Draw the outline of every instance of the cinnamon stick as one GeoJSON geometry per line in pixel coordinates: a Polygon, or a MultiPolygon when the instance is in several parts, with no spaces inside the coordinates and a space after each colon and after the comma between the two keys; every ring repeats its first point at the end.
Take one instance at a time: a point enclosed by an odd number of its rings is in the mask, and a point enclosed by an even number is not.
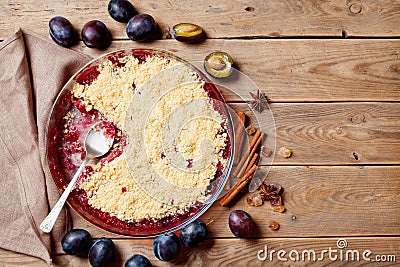
{"type": "Polygon", "coordinates": [[[251,160],[247,167],[245,171],[245,173],[249,171],[253,165],[258,165],[259,154],[257,153],[255,153],[251,159],[251,160]]]}
{"type": "Polygon", "coordinates": [[[247,168],[253,156],[261,143],[264,136],[265,135],[258,130],[257,131],[254,137],[251,142],[245,157],[243,157],[237,166],[233,175],[237,177],[241,177],[247,168]]]}
{"type": "Polygon", "coordinates": [[[243,145],[243,141],[245,130],[245,126],[246,116],[244,112],[237,112],[238,117],[241,123],[238,123],[236,130],[235,137],[237,137],[237,143],[236,141],[235,151],[234,155],[235,155],[233,164],[235,165],[239,163],[239,161],[242,151],[243,145]]]}
{"type": "Polygon", "coordinates": [[[245,163],[241,169],[238,174],[239,177],[241,177],[250,166],[251,168],[251,164],[249,164],[249,163],[253,157],[262,141],[264,134],[261,134],[257,141],[256,142],[251,150],[251,151],[245,163]]]}
{"type": "Polygon", "coordinates": [[[257,168],[257,166],[255,163],[249,170],[249,171],[244,174],[240,179],[228,192],[224,197],[220,199],[219,203],[223,206],[225,206],[229,204],[237,195],[249,182],[251,180],[252,176],[255,172],[257,168]]]}
{"type": "Polygon", "coordinates": [[[245,153],[243,153],[242,157],[233,174],[233,175],[237,177],[240,170],[243,166],[246,160],[250,153],[252,148],[261,134],[261,131],[259,130],[257,130],[254,136],[249,145],[246,149],[245,153]]]}

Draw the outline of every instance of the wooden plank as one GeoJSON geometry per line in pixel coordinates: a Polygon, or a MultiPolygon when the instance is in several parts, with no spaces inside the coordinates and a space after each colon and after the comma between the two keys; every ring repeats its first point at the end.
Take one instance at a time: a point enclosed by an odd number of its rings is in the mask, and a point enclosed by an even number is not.
{"type": "MultiPolygon", "coordinates": [[[[154,256],[151,239],[141,239],[115,240],[117,251],[117,258],[112,266],[123,266],[125,260],[135,254],[141,254],[146,256],[154,266],[185,266],[189,265],[194,266],[289,266],[337,266],[395,266],[400,256],[400,238],[377,237],[357,238],[346,237],[347,247],[342,249],[337,247],[338,238],[288,238],[242,239],[224,239],[208,240],[199,247],[190,249],[183,249],[178,259],[170,263],[160,261],[154,256]],[[280,261],[277,256],[278,250],[283,250],[287,253],[283,257],[289,261],[280,261]],[[261,261],[258,256],[259,251],[268,251],[268,257],[263,261],[264,253],[260,253],[261,261]],[[373,262],[379,254],[379,259],[386,258],[386,262],[373,262]],[[331,256],[326,252],[321,256],[322,250],[328,250],[331,248],[331,256]],[[294,261],[289,258],[296,259],[295,252],[299,252],[299,259],[294,261]],[[363,257],[365,250],[370,250],[371,254],[363,257]],[[275,250],[271,260],[270,253],[275,250]],[[311,251],[315,252],[315,261],[311,251]],[[310,260],[307,253],[311,253],[310,260]]],[[[34,258],[6,251],[0,249],[0,266],[20,266],[24,263],[32,267],[41,266],[47,266],[41,261],[34,258]]],[[[54,255],[53,266],[89,266],[86,258],[64,255],[54,255]]]]}
{"type": "MultiPolygon", "coordinates": [[[[210,38],[222,38],[266,36],[267,37],[288,36],[400,36],[400,12],[400,2],[391,0],[337,1],[308,1],[304,0],[276,1],[262,1],[252,0],[244,2],[239,0],[225,1],[207,1],[203,0],[190,3],[183,0],[161,0],[156,2],[136,1],[132,2],[139,12],[152,14],[164,33],[177,23],[188,22],[196,23],[202,26],[210,38]]],[[[51,1],[17,0],[17,1],[0,1],[0,16],[4,18],[0,26],[0,39],[4,39],[17,26],[37,31],[42,34],[47,34],[48,28],[48,21],[54,16],[59,15],[67,17],[79,31],[87,21],[95,19],[103,21],[111,31],[114,38],[127,38],[124,29],[125,25],[112,20],[107,11],[108,0],[98,1],[61,0],[51,1]]]]}
{"type": "MultiPolygon", "coordinates": [[[[267,202],[262,207],[252,207],[247,204],[245,195],[231,208],[222,207],[216,203],[201,217],[208,225],[211,233],[209,238],[224,238],[233,236],[228,227],[228,217],[231,210],[238,209],[246,210],[253,218],[257,225],[254,237],[315,237],[338,236],[400,235],[400,215],[398,211],[400,207],[400,167],[389,167],[272,167],[267,179],[267,183],[280,183],[284,189],[283,199],[287,211],[283,213],[275,213],[267,202]],[[267,227],[271,220],[277,221],[281,226],[279,231],[272,231],[267,227]]],[[[73,227],[86,229],[95,237],[107,236],[112,237],[122,237],[101,230],[80,218],[75,212],[71,212],[73,220],[73,227]]],[[[265,174],[267,170],[266,166],[259,169],[261,174],[265,174]]]]}
{"type": "MultiPolygon", "coordinates": [[[[270,105],[275,122],[276,136],[276,147],[275,156],[272,163],[276,165],[329,165],[372,164],[399,164],[400,154],[400,104],[396,103],[340,103],[318,104],[286,104],[274,103],[270,105]],[[282,146],[292,150],[292,155],[289,159],[281,157],[277,152],[282,146]]],[[[269,136],[266,142],[273,151],[271,145],[274,135],[274,123],[269,115],[256,113],[257,119],[246,104],[229,104],[236,111],[246,111],[250,118],[251,123],[257,128],[260,124],[269,136]]],[[[261,164],[271,164],[271,159],[263,157],[261,164]]]]}
{"type": "Polygon", "coordinates": [[[254,91],[258,87],[267,95],[271,102],[356,101],[400,101],[400,40],[319,40],[208,40],[202,43],[194,45],[183,44],[173,40],[156,41],[149,43],[139,43],[128,41],[114,41],[109,49],[105,51],[87,48],[82,44],[74,47],[74,49],[95,57],[99,56],[108,51],[141,47],[165,49],[192,62],[199,61],[200,69],[203,69],[202,62],[205,56],[212,51],[221,50],[228,52],[233,58],[237,67],[243,75],[234,75],[229,79],[216,79],[215,83],[227,87],[223,91],[226,98],[231,101],[239,101],[243,99],[250,99],[249,90],[254,91]]]}

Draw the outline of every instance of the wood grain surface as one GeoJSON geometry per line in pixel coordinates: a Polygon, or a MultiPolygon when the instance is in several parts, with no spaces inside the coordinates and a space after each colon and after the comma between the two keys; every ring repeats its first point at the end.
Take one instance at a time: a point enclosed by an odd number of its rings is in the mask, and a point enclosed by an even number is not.
{"type": "MultiPolygon", "coordinates": [[[[152,239],[137,239],[133,241],[124,239],[119,239],[115,241],[118,252],[116,262],[111,266],[123,266],[124,261],[135,254],[142,254],[149,258],[154,266],[273,266],[369,266],[397,266],[394,256],[398,251],[397,249],[400,245],[400,238],[396,237],[353,238],[346,237],[347,247],[341,250],[337,246],[338,238],[265,238],[244,240],[234,239],[220,239],[206,240],[202,245],[195,249],[184,249],[181,253],[179,260],[168,263],[157,260],[152,251],[152,239]],[[290,254],[293,250],[299,253],[299,261],[279,261],[276,254],[280,250],[287,251],[283,258],[289,259],[289,255],[296,257],[295,253],[290,254]],[[263,261],[264,254],[260,253],[261,260],[257,259],[260,250],[265,251],[267,245],[268,257],[263,261]],[[328,250],[333,249],[330,260],[328,253],[321,255],[323,249],[328,250]],[[363,260],[363,252],[369,250],[373,253],[365,257],[370,260],[363,260]],[[271,250],[276,250],[272,255],[272,261],[270,256],[271,250]],[[386,262],[376,262],[380,259],[386,259],[386,262]],[[315,252],[315,261],[311,251],[315,252]],[[308,252],[311,256],[309,261],[308,252]],[[340,262],[340,255],[343,255],[340,262]],[[304,261],[302,257],[304,252],[304,261]]],[[[21,266],[42,267],[47,265],[40,260],[28,256],[19,258],[16,254],[0,249],[0,256],[5,266],[21,266]]],[[[56,255],[53,260],[53,266],[88,266],[88,259],[61,255],[56,255]]]]}
{"type": "MultiPolygon", "coordinates": [[[[339,101],[400,101],[400,40],[326,40],[322,39],[304,40],[208,40],[197,45],[180,43],[174,40],[154,41],[146,44],[129,41],[114,41],[108,51],[144,47],[152,47],[167,50],[194,63],[201,66],[205,56],[212,51],[221,50],[228,52],[233,58],[238,69],[244,75],[236,75],[227,80],[216,80],[217,83],[226,87],[223,91],[225,98],[230,101],[241,101],[251,99],[247,91],[258,87],[267,95],[270,102],[316,102],[339,101]]],[[[102,55],[104,51],[87,48],[82,44],[73,48],[94,57],[102,55]]]]}
{"type": "MultiPolygon", "coordinates": [[[[229,79],[215,80],[233,111],[245,111],[253,125],[264,130],[268,136],[265,144],[273,150],[272,158],[262,158],[256,175],[263,178],[268,174],[266,183],[280,183],[284,189],[283,197],[286,213],[275,213],[267,202],[262,207],[251,207],[245,201],[250,193],[240,196],[229,208],[215,204],[201,217],[208,225],[211,233],[205,243],[198,248],[183,251],[179,260],[169,264],[156,259],[152,250],[153,238],[138,239],[106,232],[92,225],[71,210],[73,227],[86,229],[96,238],[105,236],[113,238],[117,246],[117,262],[112,266],[123,266],[125,260],[138,252],[149,258],[154,266],[397,266],[400,259],[400,23],[400,0],[345,0],[329,1],[311,0],[187,1],[181,0],[131,1],[139,12],[153,15],[160,28],[160,40],[139,43],[130,41],[125,34],[125,25],[112,20],[107,11],[108,0],[95,1],[67,0],[42,1],[26,0],[0,1],[0,41],[9,36],[16,27],[32,30],[49,38],[48,21],[57,14],[68,18],[79,32],[87,21],[97,19],[103,21],[111,31],[114,40],[109,48],[102,50],[86,48],[82,42],[71,48],[93,57],[119,49],[129,49],[142,47],[163,49],[182,57],[202,69],[203,58],[209,53],[218,50],[226,51],[233,57],[237,71],[229,79]],[[397,262],[357,261],[332,261],[326,256],[323,261],[280,261],[276,259],[263,261],[257,260],[257,253],[265,247],[276,250],[309,250],[336,249],[339,238],[346,238],[349,250],[371,250],[373,259],[378,255],[395,255],[397,262]],[[247,210],[258,225],[250,239],[234,238],[227,224],[229,213],[235,209],[247,210]],[[206,32],[206,39],[196,44],[181,43],[171,38],[171,26],[184,22],[200,24],[206,32]],[[265,93],[271,109],[260,114],[252,112],[245,102],[251,100],[249,92],[259,88],[265,93]],[[276,153],[282,146],[290,149],[293,154],[291,158],[283,158],[276,153]],[[279,231],[272,231],[267,226],[272,219],[280,224],[279,231]]],[[[0,249],[0,266],[46,266],[44,262],[35,258],[0,249]]],[[[53,266],[89,266],[87,259],[63,255],[53,255],[53,266]]]]}
{"type": "MultiPolygon", "coordinates": [[[[361,103],[349,102],[345,103],[306,103],[292,104],[274,103],[270,105],[274,121],[266,113],[251,112],[247,104],[229,104],[235,111],[246,111],[253,126],[261,125],[270,133],[275,133],[276,147],[275,156],[272,165],[325,165],[380,164],[399,164],[400,156],[400,105],[396,103],[361,103]],[[292,155],[289,159],[281,157],[277,152],[282,146],[292,150],[292,155]]],[[[263,157],[260,164],[270,164],[271,159],[263,157]]]]}
{"type": "MultiPolygon", "coordinates": [[[[266,180],[267,183],[280,183],[284,189],[283,199],[287,211],[283,213],[273,212],[270,204],[266,203],[260,207],[249,206],[246,202],[246,195],[236,202],[229,208],[223,207],[216,203],[201,217],[209,226],[212,238],[233,237],[228,226],[228,218],[230,211],[238,208],[249,212],[253,217],[258,227],[252,237],[300,237],[351,236],[400,235],[400,179],[400,167],[364,167],[360,166],[348,167],[337,166],[331,167],[322,166],[308,167],[292,167],[272,166],[266,180]],[[272,231],[268,229],[268,225],[271,220],[277,221],[281,226],[279,231],[272,231]]],[[[72,212],[73,216],[74,228],[80,228],[89,229],[93,236],[98,237],[106,235],[110,237],[117,235],[107,233],[90,224],[72,212]]],[[[264,178],[268,170],[268,167],[261,167],[257,174],[264,178]]]]}
{"type": "MultiPolygon", "coordinates": [[[[349,36],[400,36],[400,2],[396,0],[339,0],[333,1],[305,0],[271,1],[265,0],[259,1],[255,0],[245,1],[234,0],[230,1],[212,1],[161,0],[152,2],[142,1],[132,1],[138,12],[151,14],[159,25],[164,36],[169,34],[171,28],[177,23],[188,22],[199,24],[203,27],[209,38],[226,38],[296,36],[332,36],[336,37],[349,36]]],[[[6,1],[0,1],[0,17],[4,18],[0,26],[0,39],[7,37],[16,26],[34,30],[46,36],[48,22],[52,17],[59,15],[68,18],[79,31],[87,21],[95,19],[103,21],[110,30],[115,39],[127,39],[125,32],[125,25],[112,20],[107,11],[108,0],[95,1],[65,0],[44,1],[26,0],[6,1]]]]}

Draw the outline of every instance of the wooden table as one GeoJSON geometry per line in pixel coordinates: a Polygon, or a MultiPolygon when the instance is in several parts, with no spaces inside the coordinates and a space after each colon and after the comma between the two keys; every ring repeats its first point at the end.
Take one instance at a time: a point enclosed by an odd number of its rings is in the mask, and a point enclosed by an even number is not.
{"type": "MultiPolygon", "coordinates": [[[[90,19],[100,19],[109,27],[115,40],[107,52],[120,48],[151,47],[166,49],[189,60],[201,60],[211,51],[224,50],[233,57],[239,69],[251,78],[269,98],[276,125],[277,149],[284,146],[292,150],[293,156],[287,159],[275,156],[267,181],[280,183],[284,188],[285,213],[274,213],[268,205],[256,208],[248,206],[244,198],[231,208],[225,208],[216,203],[201,219],[210,223],[210,239],[199,248],[184,251],[176,265],[214,266],[305,265],[357,265],[369,263],[361,258],[360,262],[331,261],[326,254],[323,261],[278,261],[276,252],[272,263],[268,258],[264,263],[257,258],[257,253],[267,245],[269,250],[285,250],[287,259],[291,250],[310,250],[337,249],[337,239],[346,238],[348,247],[341,250],[372,250],[371,259],[378,255],[395,255],[400,263],[400,24],[400,0],[353,0],[319,1],[315,0],[223,1],[186,1],[182,0],[132,1],[139,12],[153,15],[165,35],[163,39],[146,43],[136,43],[127,39],[123,25],[112,20],[107,13],[107,1],[57,0],[51,1],[16,0],[0,2],[0,41],[10,35],[16,26],[33,30],[48,37],[48,20],[56,15],[66,16],[78,30],[90,19]],[[229,212],[234,209],[244,209],[252,215],[259,228],[253,238],[244,240],[233,237],[227,225],[229,212]],[[184,44],[168,38],[171,26],[181,22],[191,22],[202,26],[209,37],[199,44],[184,44]],[[278,231],[268,230],[269,220],[277,220],[281,226],[278,231]]],[[[74,227],[87,229],[94,237],[109,236],[115,241],[119,254],[118,266],[133,253],[141,253],[147,256],[155,266],[169,265],[155,259],[152,250],[152,238],[138,239],[110,234],[91,225],[72,212],[74,227]]],[[[0,266],[44,266],[43,262],[35,258],[0,250],[0,266]]],[[[53,255],[56,266],[88,266],[87,260],[65,255],[53,255]]],[[[235,110],[246,110],[247,105],[227,92],[225,96],[235,110]]],[[[95,57],[105,52],[86,47],[81,43],[71,48],[95,57]]],[[[387,256],[387,263],[368,262],[372,265],[397,265],[387,256]]]]}

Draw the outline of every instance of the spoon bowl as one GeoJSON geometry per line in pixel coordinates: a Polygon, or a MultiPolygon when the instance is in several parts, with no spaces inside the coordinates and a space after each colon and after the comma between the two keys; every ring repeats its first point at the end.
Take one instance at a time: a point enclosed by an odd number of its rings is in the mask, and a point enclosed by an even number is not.
{"type": "Polygon", "coordinates": [[[85,139],[85,149],[88,156],[95,158],[100,157],[106,154],[110,149],[114,141],[115,128],[111,128],[111,126],[106,126],[101,123],[98,123],[91,128],[87,135],[85,139]],[[112,132],[114,134],[111,134],[111,130],[112,132]]]}
{"type": "Polygon", "coordinates": [[[44,219],[39,228],[44,232],[49,233],[52,229],[70,193],[74,187],[79,177],[86,165],[89,160],[105,155],[110,149],[114,141],[114,137],[115,129],[101,122],[91,127],[85,138],[85,148],[86,154],[84,159],[77,171],[58,201],[45,219],[44,219]]]}

